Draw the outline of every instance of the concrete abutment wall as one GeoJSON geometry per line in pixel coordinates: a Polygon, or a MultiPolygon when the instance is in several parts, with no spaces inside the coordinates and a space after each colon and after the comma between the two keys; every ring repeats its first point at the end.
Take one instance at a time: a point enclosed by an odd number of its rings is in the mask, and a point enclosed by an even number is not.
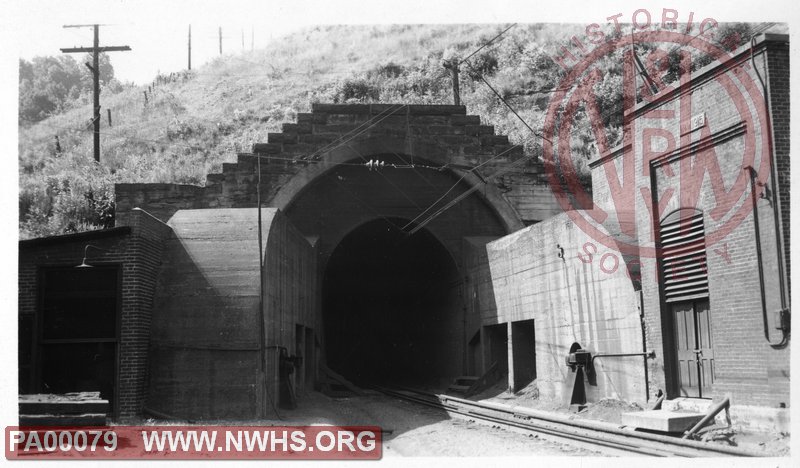
{"type": "Polygon", "coordinates": [[[157,286],[152,325],[150,386],[147,408],[180,418],[199,419],[255,419],[263,415],[268,404],[264,383],[268,382],[270,395],[274,398],[278,391],[277,372],[277,346],[294,351],[296,325],[316,329],[315,307],[316,302],[315,257],[311,247],[277,209],[262,209],[265,301],[261,312],[257,209],[215,209],[211,210],[179,210],[167,222],[175,234],[166,241],[164,259],[157,286]],[[267,380],[263,376],[260,359],[263,344],[267,358],[267,380]],[[266,335],[262,343],[260,320],[263,316],[266,335]]]}

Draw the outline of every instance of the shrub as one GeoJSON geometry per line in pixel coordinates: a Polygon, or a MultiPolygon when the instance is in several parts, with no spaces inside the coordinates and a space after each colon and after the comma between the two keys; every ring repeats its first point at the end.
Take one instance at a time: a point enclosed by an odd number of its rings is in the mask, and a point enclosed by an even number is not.
{"type": "Polygon", "coordinates": [[[351,78],[341,82],[334,96],[334,102],[364,102],[377,101],[380,96],[380,89],[376,86],[368,81],[364,78],[351,78]]]}

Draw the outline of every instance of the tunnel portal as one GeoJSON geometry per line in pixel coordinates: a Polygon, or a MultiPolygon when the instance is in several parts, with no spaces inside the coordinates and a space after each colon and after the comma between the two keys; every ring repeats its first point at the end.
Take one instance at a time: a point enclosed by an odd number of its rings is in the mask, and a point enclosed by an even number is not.
{"type": "Polygon", "coordinates": [[[423,229],[412,235],[400,231],[397,227],[405,225],[407,220],[386,218],[370,221],[351,231],[332,252],[323,277],[323,315],[328,365],[352,380],[360,382],[370,381],[412,384],[427,383],[444,378],[461,369],[462,311],[457,267],[447,249],[428,231],[423,229]]]}
{"type": "MultiPolygon", "coordinates": [[[[322,357],[328,367],[355,381],[383,380],[387,383],[437,383],[465,373],[465,346],[464,302],[461,288],[464,237],[473,236],[501,237],[506,231],[495,209],[477,192],[456,201],[458,196],[468,191],[471,186],[451,171],[420,168],[397,169],[388,165],[410,163],[411,157],[384,153],[354,159],[333,168],[307,185],[286,210],[287,217],[304,235],[315,239],[319,254],[319,273],[321,281],[322,357]],[[447,207],[411,236],[410,220],[420,224],[440,207],[447,207]],[[388,166],[378,170],[368,170],[363,159],[385,161],[388,166]]],[[[416,157],[415,164],[431,166],[432,162],[416,157]]]]}

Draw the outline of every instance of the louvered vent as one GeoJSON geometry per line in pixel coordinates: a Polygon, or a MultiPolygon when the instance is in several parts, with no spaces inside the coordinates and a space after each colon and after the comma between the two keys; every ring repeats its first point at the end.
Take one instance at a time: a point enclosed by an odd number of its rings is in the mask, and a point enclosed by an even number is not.
{"type": "Polygon", "coordinates": [[[674,222],[662,223],[660,232],[661,238],[664,279],[664,287],[666,302],[674,302],[700,298],[708,296],[707,263],[703,219],[702,212],[690,217],[680,218],[674,222]]]}

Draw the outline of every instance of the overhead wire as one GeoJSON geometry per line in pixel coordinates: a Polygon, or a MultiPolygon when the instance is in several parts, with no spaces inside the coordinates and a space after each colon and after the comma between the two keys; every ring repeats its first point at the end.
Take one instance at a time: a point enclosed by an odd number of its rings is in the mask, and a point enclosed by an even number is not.
{"type": "MultiPolygon", "coordinates": [[[[451,192],[465,179],[467,175],[500,156],[522,145],[514,145],[505,151],[489,159],[467,171],[441,196],[425,210],[404,226],[404,230],[413,224],[447,196],[451,192]]],[[[472,187],[441,208],[434,212],[421,223],[416,225],[409,233],[411,235],[415,233],[438,216],[465,198],[480,187],[478,184],[472,187]]],[[[533,129],[517,112],[488,82],[483,76],[483,74],[479,74],[482,81],[514,114],[531,132],[534,135],[544,139],[545,137],[533,129]]],[[[502,36],[518,23],[514,23],[502,31],[497,35],[460,61],[459,64],[466,63],[471,70],[475,71],[470,62],[469,59],[502,36]]],[[[514,167],[522,161],[526,161],[528,159],[523,157],[512,163],[509,167],[514,167]]],[[[498,171],[493,177],[500,175],[498,171]]]]}
{"type": "MultiPolygon", "coordinates": [[[[432,214],[422,222],[416,225],[408,234],[412,235],[421,229],[434,219],[449,209],[474,192],[481,188],[481,184],[476,184],[471,187],[460,194],[455,198],[432,214]]],[[[523,157],[504,167],[484,179],[487,181],[494,179],[514,169],[522,163],[527,162],[528,158],[523,157]]]]}
{"type": "Polygon", "coordinates": [[[417,220],[423,216],[437,204],[441,201],[465,179],[468,174],[472,173],[483,166],[517,148],[521,147],[523,145],[516,144],[501,152],[481,163],[465,171],[457,181],[442,195],[428,207],[403,227],[403,230],[415,223],[417,220]]]}
{"type": "Polygon", "coordinates": [[[346,144],[375,126],[405,106],[405,104],[403,104],[394,109],[390,106],[382,111],[377,115],[369,119],[352,130],[346,133],[335,140],[327,144],[316,150],[311,154],[304,157],[301,159],[313,159],[317,158],[323,153],[328,153],[346,144]],[[383,116],[386,112],[387,115],[383,116]]]}
{"type": "Polygon", "coordinates": [[[459,66],[462,62],[463,63],[483,49],[491,44],[496,40],[504,35],[508,31],[517,25],[519,23],[513,23],[494,37],[463,59],[458,62],[459,66]]]}
{"type": "MultiPolygon", "coordinates": [[[[400,194],[415,206],[416,208],[421,209],[421,207],[404,191],[390,180],[381,170],[375,171],[388,182],[387,183],[397,190],[400,194]]],[[[365,163],[367,162],[366,158],[356,149],[349,145],[346,146],[356,153],[365,163]]]]}

